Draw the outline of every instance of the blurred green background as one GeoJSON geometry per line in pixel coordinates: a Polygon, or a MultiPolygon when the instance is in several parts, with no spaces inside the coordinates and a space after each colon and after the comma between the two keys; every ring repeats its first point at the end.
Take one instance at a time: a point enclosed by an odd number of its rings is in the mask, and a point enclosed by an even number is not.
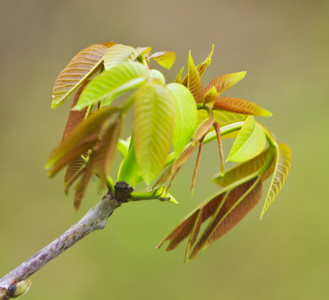
{"type": "Polygon", "coordinates": [[[0,276],[4,275],[50,242],[74,223],[101,198],[92,187],[77,214],[72,207],[72,195],[67,199],[62,190],[63,172],[52,180],[47,179],[44,166],[50,152],[60,140],[70,104],[66,104],[55,111],[50,110],[52,85],[58,73],[77,52],[89,45],[110,40],[133,46],[153,46],[153,51],[172,50],[177,53],[177,60],[171,71],[163,72],[172,81],[182,65],[187,65],[188,50],[192,50],[195,63],[200,63],[208,54],[214,42],[215,48],[212,63],[203,78],[205,84],[215,77],[227,73],[247,70],[247,77],[225,94],[254,101],[272,112],[274,117],[260,121],[274,132],[280,141],[288,144],[292,151],[292,168],[285,187],[262,221],[258,220],[263,204],[258,205],[237,227],[189,263],[183,265],[184,245],[169,253],[153,248],[172,227],[202,200],[218,190],[208,181],[219,169],[213,160],[218,158],[216,144],[205,147],[194,198],[189,195],[193,159],[181,171],[171,191],[181,203],[178,207],[163,202],[126,204],[114,213],[104,230],[91,235],[32,276],[32,287],[24,299],[201,299],[329,299],[329,257],[328,151],[329,107],[328,93],[329,39],[329,2],[325,0],[279,0],[275,1],[247,0],[218,1],[212,0],[123,1],[87,0],[74,1],[0,0],[0,135],[1,139],[0,156],[0,276]]]}

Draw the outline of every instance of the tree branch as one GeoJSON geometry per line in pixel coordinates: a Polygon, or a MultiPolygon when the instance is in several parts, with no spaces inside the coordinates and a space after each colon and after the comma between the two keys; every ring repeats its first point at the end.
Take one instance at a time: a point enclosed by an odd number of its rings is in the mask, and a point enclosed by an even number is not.
{"type": "Polygon", "coordinates": [[[91,232],[104,228],[109,217],[113,212],[117,208],[128,199],[133,191],[133,188],[125,182],[117,182],[115,186],[114,195],[110,190],[96,206],[92,208],[74,225],[59,237],[15,269],[0,279],[0,300],[5,300],[19,296],[25,293],[29,288],[31,281],[26,279],[40,269],[47,263],[72,246],[91,232]]]}

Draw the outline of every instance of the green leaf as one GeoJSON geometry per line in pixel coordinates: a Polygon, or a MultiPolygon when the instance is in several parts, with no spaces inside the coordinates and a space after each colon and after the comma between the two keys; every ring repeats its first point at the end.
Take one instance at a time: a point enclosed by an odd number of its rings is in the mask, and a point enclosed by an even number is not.
{"type": "Polygon", "coordinates": [[[291,163],[291,152],[289,148],[286,144],[280,143],[277,148],[277,154],[275,166],[274,173],[272,180],[266,199],[261,215],[261,219],[269,207],[273,202],[281,190],[285,182],[289,172],[291,163]]]}
{"type": "Polygon", "coordinates": [[[154,178],[161,172],[171,148],[174,125],[174,101],[169,91],[164,87],[160,85],[148,83],[138,89],[135,95],[134,118],[134,124],[133,128],[135,152],[138,165],[145,183],[149,185],[154,178]]]}
{"type": "Polygon", "coordinates": [[[148,59],[149,61],[152,60],[156,61],[159,65],[169,70],[174,63],[176,58],[176,56],[175,52],[171,51],[162,51],[160,52],[156,52],[151,55],[148,59]]]}
{"type": "Polygon", "coordinates": [[[132,47],[120,44],[115,44],[115,45],[108,49],[105,55],[104,60],[104,64],[105,70],[108,70],[113,67],[121,63],[125,62],[132,61],[138,56],[137,53],[137,49],[136,49],[132,47]]]}
{"type": "Polygon", "coordinates": [[[56,79],[53,89],[52,96],[52,101],[51,108],[56,108],[62,104],[82,83],[93,75],[102,65],[104,56],[106,52],[109,48],[115,44],[114,42],[109,42],[101,44],[95,44],[88,47],[83,50],[73,57],[66,67],[62,70],[56,79]]]}
{"type": "Polygon", "coordinates": [[[180,84],[176,83],[172,83],[167,85],[167,87],[171,93],[173,97],[175,104],[175,124],[173,142],[173,146],[175,150],[177,156],[182,152],[184,148],[191,138],[196,127],[197,123],[197,110],[193,95],[190,92],[187,88],[180,84]]]}
{"type": "Polygon", "coordinates": [[[133,135],[132,137],[127,157],[122,161],[118,174],[117,182],[118,181],[124,181],[128,183],[130,185],[134,187],[139,183],[143,181],[137,162],[135,153],[134,140],[133,135]]]}
{"type": "Polygon", "coordinates": [[[101,129],[102,123],[114,113],[118,111],[118,108],[114,107],[108,107],[99,110],[95,113],[91,114],[82,122],[77,125],[62,141],[52,152],[50,156],[46,165],[46,169],[48,169],[48,176],[50,177],[54,176],[57,172],[70,162],[82,154],[96,143],[98,135],[101,129]]]}
{"type": "Polygon", "coordinates": [[[264,149],[266,142],[266,137],[262,129],[256,124],[253,116],[249,116],[246,120],[239,133],[234,143],[227,159],[229,161],[238,162],[242,162],[251,159],[260,153],[264,149]]]}
{"type": "Polygon", "coordinates": [[[74,108],[75,110],[79,110],[96,103],[103,101],[103,105],[109,105],[117,97],[124,93],[145,83],[149,75],[149,71],[147,67],[137,62],[125,62],[117,65],[109,70],[104,72],[89,83],[84,90],[81,95],[76,106],[74,108]]]}
{"type": "Polygon", "coordinates": [[[149,74],[150,78],[157,79],[161,82],[162,85],[165,85],[165,78],[163,74],[159,71],[155,69],[151,69],[149,72],[149,74]]]}
{"type": "Polygon", "coordinates": [[[177,75],[174,82],[177,83],[182,84],[185,86],[187,86],[187,84],[183,84],[182,81],[183,82],[182,78],[182,74],[184,70],[184,68],[183,66],[177,75]]]}
{"type": "Polygon", "coordinates": [[[209,103],[215,101],[217,99],[219,94],[218,93],[215,87],[213,87],[207,91],[203,96],[203,99],[204,103],[209,103]]]}
{"type": "Polygon", "coordinates": [[[215,109],[228,111],[236,113],[251,115],[258,116],[271,116],[272,114],[268,111],[260,107],[254,103],[243,99],[228,97],[221,97],[214,102],[213,107],[215,109]]]}
{"type": "Polygon", "coordinates": [[[191,55],[191,52],[189,52],[188,63],[188,82],[187,86],[190,91],[194,97],[196,102],[198,103],[202,103],[202,99],[203,89],[200,75],[195,65],[194,64],[193,59],[191,55]]]}
{"type": "MultiPolygon", "coordinates": [[[[200,77],[200,79],[207,68],[210,64],[211,62],[211,58],[214,50],[214,46],[213,44],[212,49],[206,60],[204,61],[200,64],[196,66],[197,69],[200,77]]],[[[186,75],[183,80],[184,81],[179,82],[186,86],[187,86],[188,80],[188,75],[186,75]]]]}
{"type": "Polygon", "coordinates": [[[234,184],[235,184],[241,180],[243,180],[247,177],[255,177],[260,176],[259,171],[264,165],[269,157],[270,151],[269,147],[258,155],[252,159],[245,162],[239,164],[226,171],[224,175],[220,174],[216,175],[212,180],[212,182],[223,188],[225,188],[234,184]]]}
{"type": "Polygon", "coordinates": [[[205,94],[214,86],[219,94],[223,92],[230,87],[234,85],[244,78],[246,74],[245,70],[244,72],[241,72],[226,74],[219,77],[218,77],[212,81],[211,82],[204,90],[203,94],[205,94]]]}
{"type": "Polygon", "coordinates": [[[211,51],[208,56],[207,59],[197,66],[197,68],[200,76],[201,78],[203,74],[207,68],[210,64],[211,62],[211,58],[214,51],[214,45],[212,45],[212,47],[211,51]]]}

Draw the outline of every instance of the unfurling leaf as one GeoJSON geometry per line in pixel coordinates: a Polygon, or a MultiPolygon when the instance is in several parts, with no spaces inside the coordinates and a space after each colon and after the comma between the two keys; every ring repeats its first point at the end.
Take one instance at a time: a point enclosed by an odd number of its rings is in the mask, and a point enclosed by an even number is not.
{"type": "Polygon", "coordinates": [[[166,250],[173,250],[186,238],[190,236],[185,255],[185,260],[189,258],[193,258],[202,248],[206,248],[222,236],[240,222],[247,214],[260,200],[262,193],[262,184],[260,180],[255,179],[242,184],[231,190],[222,191],[204,202],[178,224],[163,240],[156,248],[160,248],[166,240],[170,242],[166,250]],[[210,218],[212,217],[198,241],[197,240],[200,230],[202,224],[210,218]],[[194,249],[190,253],[190,249],[195,245],[194,249]]]}
{"type": "Polygon", "coordinates": [[[175,83],[167,84],[167,87],[171,93],[173,97],[175,105],[175,124],[173,140],[173,145],[176,155],[178,155],[182,152],[184,148],[191,138],[193,133],[196,128],[197,122],[197,110],[195,102],[193,96],[187,88],[180,84],[175,83]]]}
{"type": "MultiPolygon", "coordinates": [[[[214,46],[213,44],[212,49],[206,60],[204,61],[200,64],[195,67],[197,68],[200,78],[201,78],[207,68],[210,64],[211,62],[211,58],[214,50],[214,46]]],[[[185,86],[187,86],[188,82],[188,74],[184,77],[183,81],[182,81],[178,83],[182,83],[185,86]]],[[[183,70],[182,68],[181,72],[181,74],[183,70]]]]}
{"type": "Polygon", "coordinates": [[[83,50],[76,55],[60,73],[56,79],[53,89],[52,96],[52,101],[51,108],[55,108],[61,105],[83,82],[94,74],[102,65],[104,56],[106,52],[109,48],[115,44],[114,42],[108,42],[101,44],[95,44],[88,47],[83,50]]]}
{"type": "Polygon", "coordinates": [[[219,94],[223,92],[230,87],[234,85],[244,78],[246,74],[246,72],[238,72],[236,73],[226,74],[219,77],[215,79],[204,89],[203,94],[205,94],[214,86],[219,94]]]}
{"type": "Polygon", "coordinates": [[[174,63],[176,58],[176,56],[175,52],[171,51],[162,51],[160,52],[156,52],[151,55],[148,59],[149,61],[152,60],[156,61],[159,65],[169,70],[174,63]]]}
{"type": "Polygon", "coordinates": [[[99,102],[103,102],[103,106],[108,105],[117,97],[128,91],[141,85],[146,82],[146,81],[149,76],[149,71],[147,67],[137,62],[125,62],[117,65],[107,71],[105,71],[100,75],[89,83],[84,90],[81,95],[76,106],[73,108],[76,110],[80,110],[86,107],[99,102]]]}
{"type": "Polygon", "coordinates": [[[217,91],[215,87],[213,87],[207,91],[203,96],[203,99],[204,103],[209,103],[215,101],[218,97],[219,93],[217,91]]]}
{"type": "Polygon", "coordinates": [[[134,133],[134,143],[136,159],[143,178],[146,184],[150,184],[153,179],[161,172],[171,148],[173,135],[174,123],[174,112],[175,108],[173,98],[168,90],[164,87],[160,85],[147,83],[138,89],[135,95],[134,118],[133,135],[134,133]]]}
{"type": "Polygon", "coordinates": [[[286,144],[282,143],[278,145],[275,164],[274,173],[270,187],[267,195],[263,209],[261,215],[261,219],[264,214],[275,199],[281,190],[285,182],[289,172],[291,163],[291,152],[289,148],[286,144]]]}
{"type": "Polygon", "coordinates": [[[260,107],[254,103],[243,99],[234,98],[230,97],[221,97],[214,102],[213,107],[215,109],[229,111],[235,113],[251,115],[256,116],[271,116],[272,114],[268,111],[260,107]]]}
{"type": "Polygon", "coordinates": [[[264,148],[266,144],[266,137],[261,127],[258,126],[255,121],[253,116],[249,116],[246,120],[239,133],[234,143],[227,159],[229,161],[238,162],[242,162],[251,159],[260,153],[264,148]]]}
{"type": "Polygon", "coordinates": [[[191,55],[191,52],[189,52],[188,63],[188,79],[187,86],[190,91],[194,97],[196,102],[198,103],[202,103],[202,97],[203,89],[200,75],[195,65],[194,64],[193,59],[191,55]]]}

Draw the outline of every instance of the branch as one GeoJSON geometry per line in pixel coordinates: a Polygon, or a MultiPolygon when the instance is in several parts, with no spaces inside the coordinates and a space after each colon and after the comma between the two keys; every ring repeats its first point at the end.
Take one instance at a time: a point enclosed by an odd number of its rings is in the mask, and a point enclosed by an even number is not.
{"type": "Polygon", "coordinates": [[[91,232],[104,228],[109,217],[113,212],[117,208],[130,197],[134,189],[125,182],[117,182],[114,188],[114,194],[109,190],[108,192],[96,206],[92,208],[74,225],[59,237],[15,269],[0,279],[0,300],[5,300],[22,295],[28,290],[31,283],[31,281],[27,278],[33,274],[41,268],[47,263],[72,246],[91,232]]]}

